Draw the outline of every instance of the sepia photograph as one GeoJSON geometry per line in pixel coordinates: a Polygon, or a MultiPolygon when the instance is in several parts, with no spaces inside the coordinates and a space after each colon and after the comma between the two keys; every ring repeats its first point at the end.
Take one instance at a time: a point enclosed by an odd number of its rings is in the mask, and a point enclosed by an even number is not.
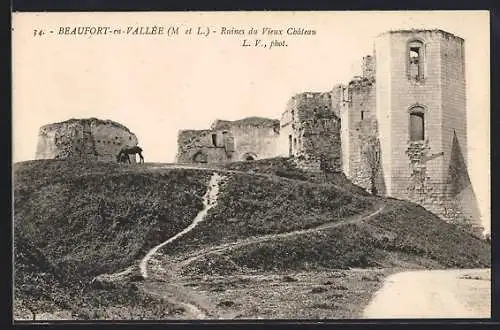
{"type": "Polygon", "coordinates": [[[274,320],[491,319],[490,149],[490,24],[488,11],[286,11],[194,12],[12,12],[12,126],[13,322],[71,321],[274,320]]]}

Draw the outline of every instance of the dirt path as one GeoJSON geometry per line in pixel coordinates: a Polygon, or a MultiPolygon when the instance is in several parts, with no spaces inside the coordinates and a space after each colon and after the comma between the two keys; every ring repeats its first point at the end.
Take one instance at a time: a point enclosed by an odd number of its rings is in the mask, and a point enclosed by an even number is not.
{"type": "Polygon", "coordinates": [[[183,308],[185,313],[182,317],[184,319],[205,319],[211,317],[211,312],[207,306],[212,305],[203,297],[187,291],[186,288],[173,284],[167,283],[147,282],[141,285],[143,291],[153,296],[160,297],[174,303],[176,305],[183,308]]]}
{"type": "Polygon", "coordinates": [[[171,267],[177,272],[181,269],[194,261],[199,259],[207,255],[241,247],[247,245],[273,240],[301,235],[316,232],[327,229],[329,229],[366,220],[379,214],[385,207],[385,205],[381,205],[378,209],[368,214],[363,214],[354,216],[344,221],[339,221],[326,223],[316,227],[277,234],[272,234],[249,238],[230,243],[226,243],[219,245],[196,251],[187,255],[182,256],[180,260],[178,258],[176,266],[168,265],[171,267]]]}
{"type": "Polygon", "coordinates": [[[160,244],[152,248],[145,256],[141,261],[139,265],[140,271],[144,279],[148,278],[148,264],[158,251],[160,249],[166,245],[172,242],[189,232],[198,225],[198,223],[204,220],[207,213],[212,208],[216,205],[216,201],[219,189],[219,183],[222,178],[224,178],[217,173],[214,173],[211,178],[209,184],[208,188],[203,198],[203,208],[196,216],[191,224],[183,230],[167,240],[160,244]]]}
{"type": "MultiPolygon", "coordinates": [[[[296,236],[359,222],[370,219],[384,210],[385,205],[380,205],[377,209],[371,212],[354,216],[344,221],[340,221],[328,223],[312,228],[276,234],[272,234],[254,237],[234,242],[222,244],[217,246],[199,250],[187,255],[177,258],[168,260],[168,270],[163,269],[163,274],[168,273],[172,279],[176,279],[173,283],[182,278],[179,274],[182,268],[188,265],[192,262],[209,254],[216,253],[243,246],[271,240],[296,236]]],[[[202,297],[187,292],[185,287],[180,288],[172,284],[166,284],[162,283],[155,288],[151,288],[146,291],[158,295],[162,290],[169,293],[161,296],[169,298],[169,295],[176,290],[180,290],[185,297],[182,298],[177,294],[175,299],[177,303],[183,304],[187,304],[189,309],[187,311],[196,318],[204,318],[227,319],[233,317],[226,311],[217,309],[202,297]],[[176,288],[167,289],[168,285],[176,288]]]]}
{"type": "MultiPolygon", "coordinates": [[[[148,169],[156,170],[169,169],[184,169],[212,171],[225,174],[243,174],[250,175],[272,179],[277,177],[276,175],[264,173],[235,170],[224,169],[215,167],[199,165],[177,164],[159,164],[155,166],[149,166],[148,169]]],[[[337,184],[331,183],[335,188],[346,193],[351,194],[353,193],[351,191],[337,184]]],[[[280,176],[279,179],[281,180],[295,182],[299,181],[304,182],[303,180],[299,180],[280,176]]]]}
{"type": "MultiPolygon", "coordinates": [[[[144,279],[150,278],[150,272],[154,274],[155,268],[150,269],[152,264],[158,267],[159,261],[154,258],[159,250],[187,233],[197,226],[200,222],[204,220],[209,210],[215,206],[219,190],[219,183],[224,177],[214,172],[211,178],[206,192],[203,198],[203,208],[196,216],[190,225],[183,230],[172,237],[151,249],[139,263],[139,269],[141,274],[144,279]]],[[[200,299],[194,299],[188,292],[183,292],[176,287],[162,283],[160,285],[162,290],[159,290],[157,285],[155,286],[150,283],[144,285],[144,290],[150,294],[160,296],[170,300],[183,307],[189,316],[194,319],[204,319],[207,315],[203,307],[196,305],[190,302],[200,299]]]]}
{"type": "MultiPolygon", "coordinates": [[[[187,317],[193,319],[216,318],[220,316],[217,310],[213,310],[212,304],[204,297],[199,296],[183,287],[175,285],[173,281],[164,282],[166,275],[176,277],[181,269],[192,262],[204,256],[243,246],[271,240],[296,236],[319,231],[366,220],[378,214],[384,209],[384,205],[379,206],[375,211],[351,217],[347,220],[328,223],[312,228],[276,234],[272,234],[249,238],[200,250],[168,261],[167,270],[162,266],[162,262],[157,259],[160,250],[172,242],[178,239],[195,228],[205,217],[210,209],[216,206],[217,197],[219,192],[219,183],[224,178],[223,174],[246,173],[241,171],[215,169],[185,165],[165,165],[152,167],[151,169],[177,169],[214,170],[203,199],[203,209],[199,212],[190,225],[183,230],[167,240],[149,250],[139,264],[139,271],[143,278],[152,280],[143,282],[140,286],[149,294],[164,298],[184,308],[187,317]]],[[[132,266],[121,272],[113,274],[101,274],[100,278],[108,280],[119,280],[130,275],[135,270],[132,266]]],[[[254,174],[258,176],[270,177],[273,175],[261,174],[254,174]]]]}
{"type": "Polygon", "coordinates": [[[469,270],[451,269],[449,270],[434,270],[412,271],[395,274],[387,278],[383,286],[375,295],[363,314],[363,318],[491,318],[491,280],[490,269],[475,269],[469,270]]]}

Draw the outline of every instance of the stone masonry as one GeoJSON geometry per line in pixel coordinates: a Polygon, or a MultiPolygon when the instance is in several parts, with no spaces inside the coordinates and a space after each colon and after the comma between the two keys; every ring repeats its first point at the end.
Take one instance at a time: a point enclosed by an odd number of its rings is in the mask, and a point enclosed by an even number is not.
{"type": "Polygon", "coordinates": [[[271,119],[256,117],[250,117],[235,121],[216,120],[212,125],[210,129],[202,130],[181,130],[178,135],[178,144],[177,163],[221,163],[231,161],[238,161],[253,160],[272,157],[276,155],[277,151],[279,132],[279,121],[271,119]]]}
{"type": "Polygon", "coordinates": [[[448,221],[473,227],[480,230],[480,218],[476,200],[467,171],[467,118],[466,113],[464,40],[443,30],[399,30],[385,32],[375,38],[374,53],[362,58],[362,76],[355,76],[348,84],[336,84],[331,91],[299,93],[290,99],[276,129],[273,121],[273,130],[245,126],[245,136],[258,140],[239,143],[240,138],[230,124],[226,127],[213,127],[208,131],[183,131],[179,136],[179,149],[182,160],[197,161],[193,153],[204,152],[206,156],[198,158],[208,162],[217,161],[247,160],[278,156],[291,157],[299,167],[312,171],[342,170],[351,181],[372,193],[408,200],[419,204],[448,221]]]}
{"type": "Polygon", "coordinates": [[[280,151],[281,155],[293,156],[299,168],[314,171],[341,171],[341,165],[340,119],[332,108],[331,93],[318,93],[306,92],[292,97],[288,102],[286,111],[283,113],[280,123],[280,151]]]}
{"type": "MultiPolygon", "coordinates": [[[[38,141],[35,159],[77,159],[99,161],[116,161],[116,156],[122,147],[130,147],[138,145],[137,137],[126,127],[116,122],[108,120],[102,120],[95,118],[88,119],[72,119],[63,122],[50,124],[41,127],[39,131],[38,141]]],[[[130,157],[131,161],[135,163],[135,157],[130,157]]]]}

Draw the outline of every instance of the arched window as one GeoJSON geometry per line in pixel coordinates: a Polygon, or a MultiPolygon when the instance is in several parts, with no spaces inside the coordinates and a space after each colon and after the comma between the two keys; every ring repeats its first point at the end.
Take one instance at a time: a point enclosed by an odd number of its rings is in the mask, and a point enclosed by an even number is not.
{"type": "Polygon", "coordinates": [[[421,80],[424,78],[424,59],[425,61],[424,54],[424,45],[421,41],[415,40],[417,41],[411,41],[408,45],[408,74],[410,79],[421,80]]]}
{"type": "Polygon", "coordinates": [[[425,126],[423,109],[419,108],[415,108],[417,109],[413,109],[410,113],[410,141],[420,141],[424,140],[425,136],[424,131],[425,126]]]}

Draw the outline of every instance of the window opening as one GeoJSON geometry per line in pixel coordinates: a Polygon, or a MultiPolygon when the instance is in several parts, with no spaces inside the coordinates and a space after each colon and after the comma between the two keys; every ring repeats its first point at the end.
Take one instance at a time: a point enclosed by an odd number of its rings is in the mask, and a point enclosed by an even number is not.
{"type": "Polygon", "coordinates": [[[410,140],[413,141],[420,141],[424,140],[424,113],[420,112],[414,112],[410,114],[410,140]]]}

